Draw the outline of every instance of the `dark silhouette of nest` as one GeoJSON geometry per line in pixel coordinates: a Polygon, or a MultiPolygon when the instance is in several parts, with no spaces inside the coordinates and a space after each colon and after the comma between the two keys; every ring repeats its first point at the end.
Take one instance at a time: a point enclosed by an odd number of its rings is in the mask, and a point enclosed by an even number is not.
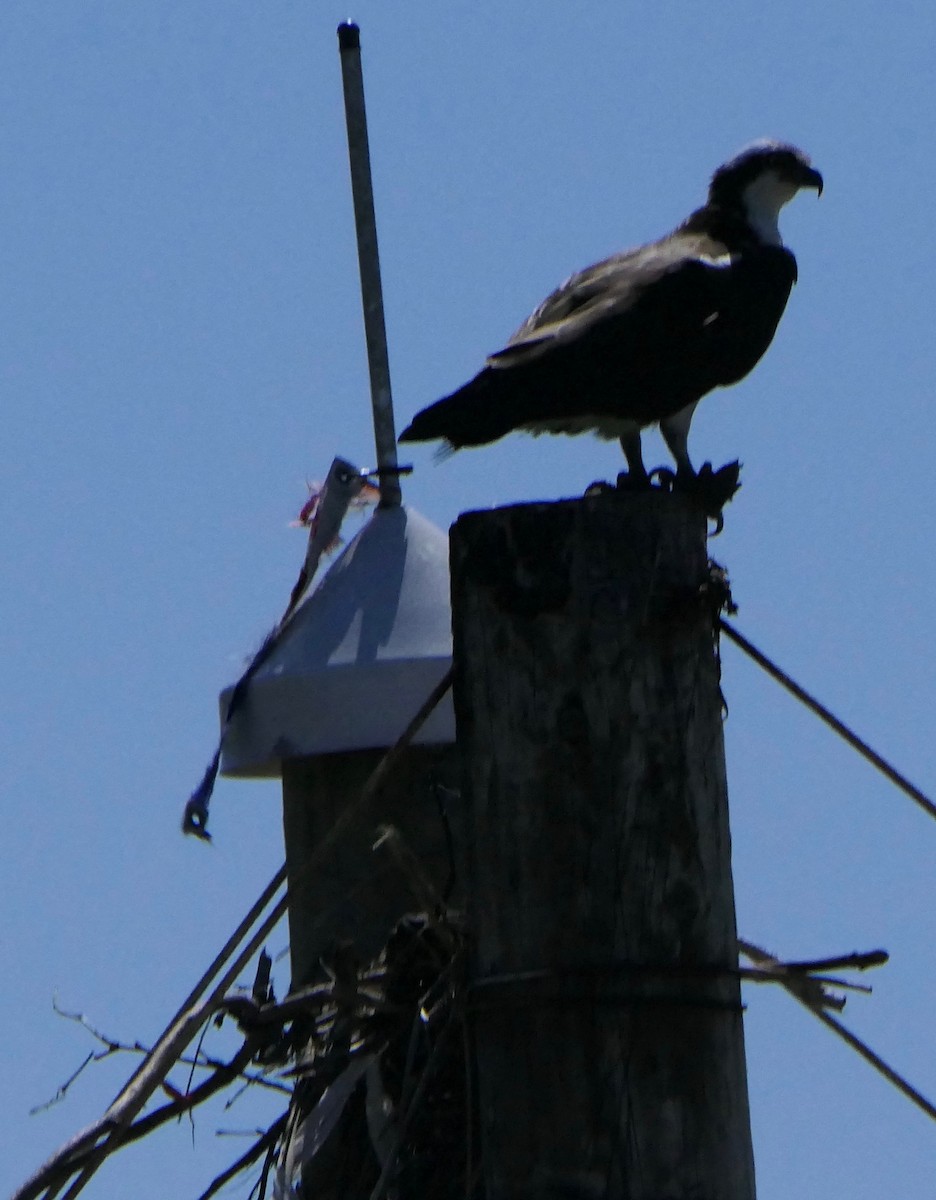
{"type": "Polygon", "coordinates": [[[464,992],[465,937],[457,919],[446,917],[406,916],[399,922],[381,953],[371,964],[358,965],[351,945],[336,946],[323,963],[326,980],[291,996],[286,1004],[309,1001],[295,1016],[289,1036],[295,1093],[278,1154],[280,1187],[300,1187],[299,1194],[321,1200],[354,1200],[358,1197],[429,1200],[474,1195],[478,1158],[467,1068],[464,992]]]}

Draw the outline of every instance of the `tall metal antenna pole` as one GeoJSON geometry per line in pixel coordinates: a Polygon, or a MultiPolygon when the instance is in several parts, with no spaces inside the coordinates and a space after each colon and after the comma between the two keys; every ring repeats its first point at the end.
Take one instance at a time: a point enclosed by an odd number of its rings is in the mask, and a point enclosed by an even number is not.
{"type": "Polygon", "coordinates": [[[395,432],[371,173],[360,47],[360,29],[355,23],[345,21],[338,29],[351,178],[375,435],[375,441],[382,507],[393,507],[401,503],[395,432]]]}

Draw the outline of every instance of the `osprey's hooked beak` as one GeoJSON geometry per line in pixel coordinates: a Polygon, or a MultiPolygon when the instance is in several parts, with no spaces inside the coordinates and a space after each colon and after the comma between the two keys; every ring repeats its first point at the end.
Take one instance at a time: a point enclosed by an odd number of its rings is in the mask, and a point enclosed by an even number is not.
{"type": "Polygon", "coordinates": [[[823,178],[820,172],[811,167],[804,167],[802,174],[797,181],[800,188],[811,188],[817,190],[817,196],[821,196],[823,189],[823,178]]]}

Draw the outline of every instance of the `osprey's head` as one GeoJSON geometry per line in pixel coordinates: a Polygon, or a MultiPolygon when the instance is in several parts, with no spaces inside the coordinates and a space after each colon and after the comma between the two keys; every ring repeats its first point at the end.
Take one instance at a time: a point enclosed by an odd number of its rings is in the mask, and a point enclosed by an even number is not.
{"type": "Polygon", "coordinates": [[[709,203],[740,212],[763,242],[782,245],[778,227],[779,210],[803,188],[814,188],[820,195],[823,187],[822,175],[811,166],[810,158],[802,151],[787,143],[766,139],[748,145],[732,159],[717,169],[712,178],[709,191],[709,203]]]}

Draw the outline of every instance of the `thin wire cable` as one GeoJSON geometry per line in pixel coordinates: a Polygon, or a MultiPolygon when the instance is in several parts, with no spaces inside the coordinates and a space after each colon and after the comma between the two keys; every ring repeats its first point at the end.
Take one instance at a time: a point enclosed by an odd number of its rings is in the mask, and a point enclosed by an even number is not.
{"type": "Polygon", "coordinates": [[[728,622],[723,618],[719,618],[721,631],[764,670],[823,721],[896,786],[919,805],[927,814],[936,819],[936,804],[816,699],[759,650],[728,622]]]}
{"type": "Polygon", "coordinates": [[[829,1014],[806,1005],[813,1014],[828,1027],[835,1032],[862,1057],[905,1096],[932,1119],[936,1122],[936,1106],[932,1103],[874,1052],[860,1039],[829,1014]]]}

